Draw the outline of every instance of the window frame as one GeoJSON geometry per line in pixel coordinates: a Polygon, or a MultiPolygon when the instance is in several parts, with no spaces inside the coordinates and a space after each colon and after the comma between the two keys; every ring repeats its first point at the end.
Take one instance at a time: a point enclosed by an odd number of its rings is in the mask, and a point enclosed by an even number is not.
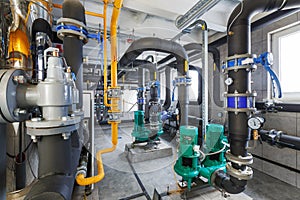
{"type": "MultiPolygon", "coordinates": [[[[300,22],[296,22],[289,25],[275,30],[268,33],[268,51],[273,53],[274,57],[274,60],[272,68],[277,74],[280,81],[281,81],[280,66],[280,38],[300,31],[300,22]]],[[[267,98],[270,99],[277,100],[284,103],[300,104],[300,92],[283,92],[282,91],[283,97],[279,99],[274,97],[272,97],[272,91],[273,93],[271,79],[268,73],[267,95],[267,98]]]]}

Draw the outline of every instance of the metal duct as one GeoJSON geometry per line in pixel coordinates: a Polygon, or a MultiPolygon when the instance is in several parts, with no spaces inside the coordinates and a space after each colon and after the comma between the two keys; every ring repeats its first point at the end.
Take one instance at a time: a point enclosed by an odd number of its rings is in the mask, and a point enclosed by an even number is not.
{"type": "Polygon", "coordinates": [[[176,20],[175,24],[177,28],[181,30],[185,28],[190,24],[196,20],[201,16],[208,11],[218,3],[222,0],[200,0],[188,11],[182,16],[181,16],[176,20]]]}

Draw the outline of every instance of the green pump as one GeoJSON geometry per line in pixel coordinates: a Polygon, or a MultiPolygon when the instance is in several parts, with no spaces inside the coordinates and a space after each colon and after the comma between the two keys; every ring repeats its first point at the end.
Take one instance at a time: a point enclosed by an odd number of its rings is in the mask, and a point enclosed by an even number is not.
{"type": "Polygon", "coordinates": [[[198,142],[198,131],[197,127],[189,126],[180,126],[180,145],[178,157],[177,161],[174,167],[175,172],[182,177],[184,181],[187,181],[187,185],[189,190],[191,189],[192,181],[195,178],[201,176],[208,179],[208,184],[213,185],[213,175],[216,171],[221,170],[226,171],[226,164],[225,153],[227,149],[227,138],[224,134],[224,126],[217,124],[208,124],[206,127],[206,134],[204,138],[204,144],[201,151],[198,142]]]}

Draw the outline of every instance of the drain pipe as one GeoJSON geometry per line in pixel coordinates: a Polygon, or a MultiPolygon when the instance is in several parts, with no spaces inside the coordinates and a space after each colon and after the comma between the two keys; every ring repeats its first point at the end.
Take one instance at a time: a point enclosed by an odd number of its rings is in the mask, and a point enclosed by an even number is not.
{"type": "MultiPolygon", "coordinates": [[[[117,85],[117,25],[118,19],[120,12],[122,6],[123,0],[115,0],[113,6],[114,4],[111,20],[111,30],[110,34],[111,38],[111,86],[108,90],[108,96],[111,100],[109,114],[110,115],[108,124],[111,124],[112,147],[104,149],[98,151],[96,156],[98,169],[98,174],[92,177],[85,178],[85,173],[79,172],[76,178],[77,183],[82,186],[90,185],[98,182],[102,180],[105,176],[103,163],[102,160],[102,154],[113,152],[116,148],[118,141],[118,125],[120,122],[119,115],[120,111],[118,107],[119,100],[120,96],[120,89],[117,85]]],[[[103,17],[106,18],[106,15],[103,17]]]]}
{"type": "Polygon", "coordinates": [[[172,54],[176,58],[177,62],[178,77],[176,79],[177,85],[178,83],[178,88],[179,100],[181,108],[181,125],[188,125],[188,105],[189,101],[188,92],[188,85],[190,84],[190,80],[188,76],[188,72],[189,68],[188,63],[188,58],[186,53],[184,49],[180,44],[170,41],[157,38],[152,38],[144,38],[134,41],[122,57],[118,63],[122,66],[127,66],[135,60],[139,55],[145,51],[149,51],[151,50],[163,52],[172,54]]]}
{"type": "Polygon", "coordinates": [[[255,96],[251,89],[251,72],[255,69],[253,65],[244,62],[247,58],[252,58],[251,51],[251,32],[250,27],[251,18],[256,14],[260,12],[273,11],[300,7],[300,3],[299,0],[269,0],[265,1],[255,0],[244,0],[235,8],[230,17],[227,28],[228,40],[228,56],[226,64],[225,72],[228,76],[227,80],[228,90],[226,94],[228,117],[229,133],[230,151],[227,152],[226,157],[229,162],[227,164],[227,174],[222,170],[217,171],[213,176],[212,182],[218,187],[230,193],[236,194],[244,191],[248,181],[252,178],[253,170],[247,166],[253,162],[252,156],[247,152],[248,142],[250,139],[250,130],[247,125],[247,121],[249,116],[252,111],[255,111],[254,98],[255,96]]]}

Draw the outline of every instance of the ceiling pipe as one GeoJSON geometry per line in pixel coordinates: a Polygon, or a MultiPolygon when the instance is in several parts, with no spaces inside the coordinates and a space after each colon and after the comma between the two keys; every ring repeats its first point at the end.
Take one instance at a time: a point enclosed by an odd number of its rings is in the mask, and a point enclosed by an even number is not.
{"type": "MultiPolygon", "coordinates": [[[[244,109],[228,109],[228,117],[230,152],[226,154],[228,160],[232,162],[227,164],[227,174],[222,170],[216,172],[214,182],[217,187],[234,194],[239,193],[245,190],[248,180],[252,178],[252,169],[246,165],[253,163],[251,154],[248,154],[247,150],[248,146],[248,142],[250,139],[250,133],[247,123],[249,115],[248,113],[241,110],[250,110],[253,105],[248,106],[244,109]]],[[[228,56],[231,57],[227,60],[228,65],[232,61],[251,55],[251,30],[250,26],[252,17],[256,14],[262,12],[273,11],[300,7],[300,3],[299,0],[268,0],[264,1],[258,0],[244,0],[235,8],[230,17],[227,25],[228,43],[228,56]]],[[[234,81],[228,86],[228,91],[227,95],[235,95],[251,94],[251,70],[244,69],[234,70],[228,70],[228,77],[234,81]]],[[[238,68],[240,65],[236,64],[238,68]]]]}

